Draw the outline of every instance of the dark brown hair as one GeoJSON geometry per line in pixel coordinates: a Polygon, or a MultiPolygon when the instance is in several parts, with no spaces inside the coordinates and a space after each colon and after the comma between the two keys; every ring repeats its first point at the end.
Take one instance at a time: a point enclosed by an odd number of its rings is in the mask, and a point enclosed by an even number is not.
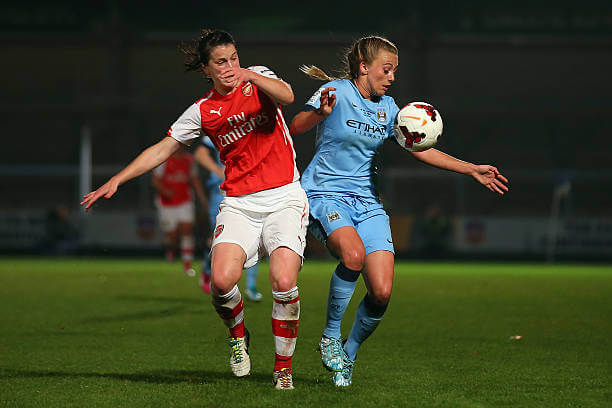
{"type": "Polygon", "coordinates": [[[186,72],[194,71],[203,73],[202,64],[207,65],[210,58],[210,53],[213,48],[221,45],[232,44],[236,47],[236,44],[232,36],[227,32],[222,30],[202,29],[199,38],[192,40],[190,44],[182,43],[179,46],[180,51],[185,55],[184,64],[186,72]]]}

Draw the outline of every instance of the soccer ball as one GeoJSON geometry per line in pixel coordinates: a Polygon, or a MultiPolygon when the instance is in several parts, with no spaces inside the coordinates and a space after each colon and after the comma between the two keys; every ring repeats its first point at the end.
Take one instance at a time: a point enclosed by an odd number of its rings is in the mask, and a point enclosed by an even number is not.
{"type": "Polygon", "coordinates": [[[400,145],[407,150],[413,152],[418,152],[426,150],[434,146],[437,142],[443,131],[443,122],[440,113],[430,104],[423,102],[412,102],[401,109],[397,115],[394,128],[395,137],[400,145]]]}

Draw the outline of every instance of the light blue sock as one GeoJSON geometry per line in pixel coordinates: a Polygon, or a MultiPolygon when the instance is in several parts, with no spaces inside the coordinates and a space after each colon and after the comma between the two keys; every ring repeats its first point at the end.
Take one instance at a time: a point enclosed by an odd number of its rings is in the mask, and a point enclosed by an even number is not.
{"type": "Polygon", "coordinates": [[[360,345],[373,333],[380,322],[386,310],[387,305],[381,306],[373,303],[367,294],[366,295],[358,307],[355,317],[354,323],[348,338],[344,345],[344,349],[350,359],[355,360],[360,345]]]}
{"type": "Polygon", "coordinates": [[[246,270],[246,288],[254,292],[257,292],[257,287],[256,283],[258,272],[258,264],[255,264],[255,265],[251,267],[246,270]]]}
{"type": "Polygon", "coordinates": [[[326,326],[323,333],[325,337],[341,339],[341,321],[343,316],[350,301],[356,286],[356,282],[361,272],[352,270],[340,263],[332,275],[329,292],[327,308],[327,313],[326,326]]]}

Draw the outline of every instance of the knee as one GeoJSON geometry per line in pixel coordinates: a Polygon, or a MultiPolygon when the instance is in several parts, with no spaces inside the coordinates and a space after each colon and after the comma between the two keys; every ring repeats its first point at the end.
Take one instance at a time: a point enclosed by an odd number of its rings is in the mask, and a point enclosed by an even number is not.
{"type": "Polygon", "coordinates": [[[286,247],[279,247],[270,254],[270,280],[273,291],[283,292],[293,289],[297,284],[297,279],[299,270],[301,266],[301,257],[292,250],[286,247]]]}
{"type": "Polygon", "coordinates": [[[236,283],[231,278],[231,274],[226,271],[222,269],[217,269],[213,268],[211,275],[211,288],[213,292],[221,295],[227,293],[234,287],[236,283]]]}
{"type": "Polygon", "coordinates": [[[392,289],[392,285],[384,285],[373,290],[369,295],[370,300],[377,306],[381,307],[385,306],[389,303],[391,295],[392,289]]]}
{"type": "Polygon", "coordinates": [[[296,278],[295,280],[291,274],[280,274],[271,276],[271,285],[274,291],[282,292],[289,291],[297,285],[296,278]]]}
{"type": "Polygon", "coordinates": [[[342,256],[342,263],[348,268],[355,271],[360,271],[364,268],[365,254],[365,248],[352,248],[346,251],[343,251],[342,256]]]}

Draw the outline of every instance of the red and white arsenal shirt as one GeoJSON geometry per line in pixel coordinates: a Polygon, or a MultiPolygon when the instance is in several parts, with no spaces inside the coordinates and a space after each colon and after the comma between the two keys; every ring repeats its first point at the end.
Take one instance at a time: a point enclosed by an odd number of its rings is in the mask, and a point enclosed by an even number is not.
{"type": "MultiPolygon", "coordinates": [[[[239,196],[282,186],[298,180],[299,176],[295,161],[295,152],[292,139],[282,113],[280,106],[250,82],[243,82],[236,90],[225,96],[213,89],[187,109],[169,129],[168,135],[185,144],[189,144],[195,139],[205,135],[209,136],[220,153],[220,158],[225,166],[225,180],[221,186],[227,196],[239,196]]],[[[278,79],[274,72],[263,66],[254,66],[247,69],[268,77],[278,79]]]]}

